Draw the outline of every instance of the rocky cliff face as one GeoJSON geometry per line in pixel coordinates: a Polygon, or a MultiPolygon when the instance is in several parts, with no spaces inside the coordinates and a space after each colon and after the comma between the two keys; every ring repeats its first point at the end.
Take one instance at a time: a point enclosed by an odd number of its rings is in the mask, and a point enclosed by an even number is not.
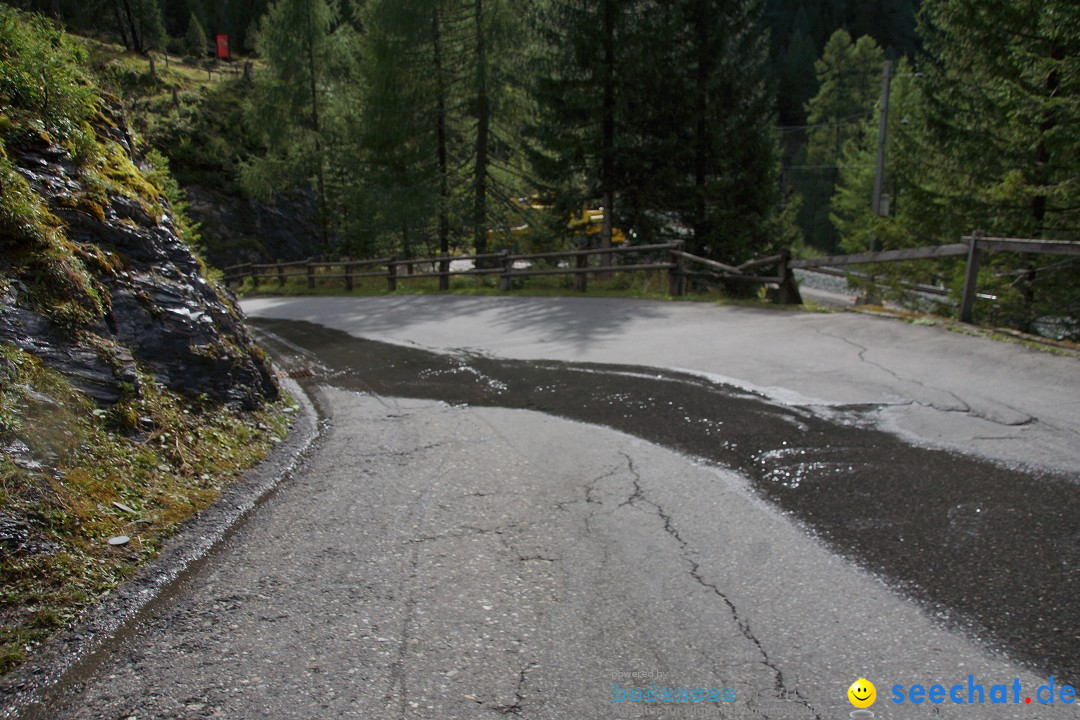
{"type": "Polygon", "coordinates": [[[295,260],[310,256],[313,241],[319,237],[319,228],[315,220],[316,212],[312,195],[298,190],[267,203],[229,193],[201,185],[186,185],[185,189],[189,206],[188,213],[199,224],[208,259],[218,267],[247,262],[265,262],[269,259],[295,260]]]}
{"type": "MultiPolygon", "coordinates": [[[[44,141],[36,145],[7,149],[10,161],[59,222],[67,246],[85,268],[101,311],[76,324],[51,311],[49,293],[44,293],[24,261],[19,262],[20,248],[0,243],[0,342],[10,343],[43,359],[47,365],[64,373],[74,386],[104,404],[117,402],[125,393],[138,392],[141,371],[173,391],[250,408],[277,395],[277,387],[262,352],[253,344],[232,297],[206,280],[199,262],[178,235],[167,201],[156,197],[151,203],[131,193],[110,192],[88,186],[88,180],[65,151],[44,141]]],[[[120,118],[114,115],[100,138],[130,153],[126,132],[120,118]]]]}

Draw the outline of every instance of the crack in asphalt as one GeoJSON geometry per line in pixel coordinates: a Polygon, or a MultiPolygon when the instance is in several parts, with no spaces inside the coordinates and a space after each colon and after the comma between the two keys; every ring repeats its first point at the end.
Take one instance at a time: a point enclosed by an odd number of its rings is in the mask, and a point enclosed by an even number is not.
{"type": "Polygon", "coordinates": [[[530,662],[525,666],[519,669],[517,684],[514,693],[516,698],[512,703],[499,705],[493,705],[489,708],[504,715],[520,715],[524,712],[525,692],[524,692],[527,681],[527,674],[538,664],[534,662],[530,662]]]}
{"type": "Polygon", "coordinates": [[[417,545],[412,545],[409,569],[409,575],[403,584],[407,589],[405,600],[405,607],[406,611],[403,615],[401,623],[401,638],[397,651],[397,658],[389,667],[389,686],[385,697],[388,707],[393,701],[393,695],[396,687],[399,697],[399,716],[405,717],[407,710],[407,674],[405,667],[407,661],[408,649],[411,638],[411,626],[415,623],[418,601],[412,589],[413,581],[418,577],[419,561],[419,549],[417,545]]]}
{"type": "MultiPolygon", "coordinates": [[[[399,585],[405,597],[396,660],[390,664],[388,675],[388,687],[384,698],[388,708],[393,703],[395,688],[398,693],[398,715],[404,719],[408,711],[408,674],[406,667],[414,626],[416,625],[419,600],[416,593],[416,581],[419,576],[420,556],[420,542],[413,542],[410,538],[410,547],[407,578],[399,585]]],[[[427,500],[433,489],[433,482],[429,482],[415,496],[409,504],[406,515],[406,524],[418,518],[422,519],[426,514],[427,500]]],[[[445,462],[440,458],[429,478],[437,478],[445,462]]],[[[487,529],[463,526],[462,530],[473,531],[477,534],[486,534],[487,529]]]]}
{"type": "Polygon", "coordinates": [[[411,544],[421,544],[471,536],[480,536],[490,534],[500,535],[508,530],[518,527],[516,522],[491,528],[484,528],[475,526],[463,525],[456,529],[445,533],[430,535],[423,535],[407,539],[407,542],[411,544]]]}
{"type": "Polygon", "coordinates": [[[741,634],[752,643],[761,656],[761,664],[770,669],[774,677],[774,690],[779,698],[796,702],[814,714],[814,720],[822,720],[821,716],[801,695],[797,690],[789,690],[786,686],[783,672],[770,657],[768,652],[758,637],[754,633],[748,620],[741,618],[736,604],[714,583],[708,582],[703,575],[701,564],[691,556],[693,551],[688,541],[681,537],[670,514],[658,503],[650,499],[645,494],[641,482],[641,477],[635,466],[632,458],[626,452],[620,452],[627,462],[627,469],[633,478],[633,492],[617,507],[635,506],[640,503],[651,506],[664,524],[664,532],[675,540],[679,547],[681,559],[689,565],[691,577],[702,586],[712,591],[724,603],[741,634]]]}
{"type": "MultiPolygon", "coordinates": [[[[585,492],[584,504],[589,505],[603,506],[603,501],[595,497],[599,493],[598,484],[604,480],[613,477],[619,473],[619,467],[616,465],[603,474],[592,479],[583,485],[585,492]]],[[[595,508],[588,513],[584,519],[584,525],[587,532],[593,532],[592,523],[596,514],[599,510],[595,508]]],[[[557,503],[556,508],[560,505],[566,506],[582,502],[580,501],[557,503]]],[[[605,547],[604,552],[604,557],[607,558],[607,551],[605,547]]]]}
{"type": "Polygon", "coordinates": [[[595,498],[594,494],[598,492],[597,485],[602,481],[618,474],[619,470],[618,466],[614,466],[606,473],[597,477],[590,481],[584,486],[586,491],[585,500],[586,504],[592,504],[603,505],[602,501],[595,498]]]}
{"type": "Polygon", "coordinates": [[[869,348],[840,335],[819,329],[814,330],[819,334],[839,340],[858,350],[858,357],[861,362],[879,369],[900,382],[910,383],[931,391],[946,393],[961,406],[957,408],[944,407],[932,402],[924,402],[913,400],[907,403],[891,403],[900,405],[907,404],[930,408],[942,412],[966,414],[1004,427],[1022,427],[1039,422],[1037,418],[1003,403],[1001,405],[1026,418],[1016,422],[1009,422],[994,418],[976,410],[966,401],[954,392],[945,388],[928,385],[916,379],[902,376],[883,364],[870,360],[865,356],[869,348]]]}
{"type": "Polygon", "coordinates": [[[517,557],[517,562],[546,562],[551,563],[559,561],[560,558],[546,556],[541,553],[537,553],[530,555],[525,555],[520,552],[515,544],[508,536],[507,531],[519,528],[519,523],[512,523],[498,528],[493,531],[498,537],[499,542],[503,545],[505,549],[517,557]]]}
{"type": "MultiPolygon", "coordinates": [[[[444,357],[357,338],[303,321],[266,320],[259,323],[306,347],[317,347],[324,362],[342,370],[330,383],[347,391],[376,389],[390,398],[436,399],[448,408],[491,407],[533,411],[608,428],[747,474],[752,490],[800,521],[847,558],[879,575],[937,614],[944,608],[946,621],[980,629],[994,648],[1012,652],[1050,674],[1076,673],[1078,637],[1046,627],[1037,618],[1075,615],[1080,589],[1076,574],[1062,573],[1062,557],[1047,548],[1072,547],[1077,510],[1074,470],[1019,466],[973,457],[967,448],[919,446],[873,418],[891,403],[791,407],[756,393],[682,372],[632,366],[473,358],[479,371],[499,381],[500,387],[462,382],[459,375],[443,373],[418,384],[419,371],[448,366],[444,357]],[[978,501],[982,534],[957,541],[954,508],[978,501]],[[799,456],[762,454],[794,445],[803,449],[799,456]],[[903,539],[891,532],[894,517],[902,517],[903,539]]],[[[868,380],[905,389],[925,406],[941,421],[977,417],[978,410],[998,418],[998,424],[966,433],[983,437],[1030,435],[1007,422],[1029,421],[1040,454],[1045,435],[1049,453],[1076,431],[1056,428],[1052,418],[1030,418],[982,395],[972,396],[975,411],[961,399],[970,392],[957,386],[952,396],[925,383],[954,387],[949,382],[916,374],[922,386],[865,347],[832,334],[834,327],[818,336],[865,370],[868,380]]],[[[546,501],[551,513],[572,511],[582,540],[594,546],[600,571],[607,571],[614,555],[605,544],[607,519],[632,492],[629,475],[599,480],[580,474],[573,488],[546,501]]],[[[502,436],[500,423],[475,413],[491,430],[477,434],[493,441],[502,436]]],[[[501,439],[512,449],[526,440],[515,436],[501,439]]],[[[412,530],[415,535],[447,531],[443,528],[412,530]]],[[[522,547],[523,556],[546,550],[541,547],[522,547]]],[[[675,522],[676,530],[691,532],[686,522],[675,522]]],[[[639,483],[646,500],[652,486],[639,483]]],[[[419,456],[438,461],[442,452],[419,456]]],[[[607,476],[607,466],[598,466],[596,475],[607,476]]]]}
{"type": "Polygon", "coordinates": [[[375,458],[386,457],[402,459],[408,459],[417,454],[437,448],[443,447],[448,443],[440,442],[410,448],[406,450],[392,450],[369,452],[363,454],[363,458],[375,458]]]}

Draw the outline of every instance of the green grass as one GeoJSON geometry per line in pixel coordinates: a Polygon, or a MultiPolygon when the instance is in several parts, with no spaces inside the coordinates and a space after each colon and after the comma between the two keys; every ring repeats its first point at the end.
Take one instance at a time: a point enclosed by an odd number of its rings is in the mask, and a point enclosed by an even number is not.
{"type": "Polygon", "coordinates": [[[76,619],[82,611],[156,555],[163,541],[185,520],[209,505],[241,472],[261,459],[288,431],[287,398],[254,413],[238,412],[203,398],[192,401],[159,389],[150,378],[142,378],[140,394],[132,392],[111,409],[99,409],[58,374],[43,367],[37,359],[12,347],[0,345],[0,514],[28,528],[35,543],[55,548],[44,552],[23,551],[6,542],[0,557],[0,671],[6,671],[23,660],[29,648],[76,619]],[[40,467],[25,462],[11,447],[17,441],[25,444],[40,467]],[[132,542],[120,548],[106,542],[115,535],[128,535],[132,542]],[[113,504],[120,503],[134,510],[132,514],[113,504]]]}
{"type": "Polygon", "coordinates": [[[1030,350],[1068,357],[1080,358],[1080,344],[1066,340],[1056,340],[1028,334],[1011,329],[961,323],[953,318],[927,313],[875,305],[864,305],[847,309],[847,311],[864,313],[884,318],[904,321],[913,325],[929,327],[940,327],[945,330],[973,337],[978,337],[1022,346],[1030,350]]]}
{"type": "Polygon", "coordinates": [[[1080,359],[1080,344],[1063,340],[1052,340],[1031,335],[1008,329],[981,327],[959,323],[948,319],[941,319],[940,325],[948,331],[1022,346],[1030,350],[1080,359]]]}
{"type": "MultiPolygon", "coordinates": [[[[146,375],[112,407],[100,408],[33,357],[8,345],[0,345],[0,520],[29,537],[29,543],[9,538],[0,543],[0,672],[24,661],[28,649],[65,625],[157,554],[162,542],[178,525],[209,505],[240,472],[256,463],[287,430],[286,399],[255,412],[238,411],[207,398],[191,400],[164,390],[146,375]],[[131,542],[113,547],[106,541],[113,535],[129,535],[131,542]]],[[[59,203],[104,220],[104,207],[117,195],[133,198],[154,218],[163,211],[162,198],[171,198],[178,226],[194,231],[182,216],[182,195],[161,161],[151,173],[141,170],[108,134],[120,121],[109,108],[116,100],[98,92],[103,77],[113,91],[150,100],[171,95],[172,87],[199,93],[201,84],[183,67],[159,68],[159,78],[149,78],[143,60],[103,44],[78,40],[57,31],[48,20],[0,5],[0,244],[3,266],[0,289],[21,282],[20,297],[87,348],[107,355],[115,349],[92,329],[111,310],[107,279],[121,271],[121,259],[105,254],[96,243],[74,243],[48,204],[17,171],[11,156],[22,147],[62,146],[77,169],[78,187],[59,203]],[[94,63],[97,76],[86,69],[94,63]]]]}

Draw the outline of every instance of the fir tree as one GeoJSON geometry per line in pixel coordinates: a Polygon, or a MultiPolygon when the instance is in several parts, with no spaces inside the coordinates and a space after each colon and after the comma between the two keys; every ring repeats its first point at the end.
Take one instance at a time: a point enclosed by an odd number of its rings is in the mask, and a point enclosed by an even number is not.
{"type": "Polygon", "coordinates": [[[144,54],[161,46],[165,38],[165,32],[160,9],[157,0],[112,0],[101,4],[97,11],[99,18],[109,17],[105,13],[111,10],[112,18],[126,48],[144,54]]]}
{"type": "Polygon", "coordinates": [[[797,172],[794,184],[804,201],[800,223],[810,244],[830,252],[838,247],[839,238],[829,218],[830,206],[845,148],[851,140],[863,140],[865,121],[874,118],[880,92],[884,55],[873,39],[864,36],[854,42],[845,30],[838,30],[830,38],[815,66],[819,87],[817,94],[807,103],[808,140],[805,152],[796,161],[797,172]]]}
{"type": "Polygon", "coordinates": [[[769,229],[778,199],[778,150],[774,133],[775,114],[772,90],[768,83],[766,35],[761,31],[761,3],[755,0],[689,0],[683,7],[693,50],[684,67],[691,69],[687,90],[693,101],[690,117],[693,154],[691,167],[693,208],[689,223],[693,231],[693,250],[736,263],[747,256],[770,249],[769,229]]]}
{"type": "MultiPolygon", "coordinates": [[[[936,220],[943,243],[975,230],[1014,237],[1074,239],[1080,234],[1080,138],[1074,129],[1080,103],[1080,6],[1068,0],[1020,3],[1003,0],[949,0],[925,5],[920,21],[930,62],[925,65],[927,148],[920,175],[920,189],[936,202],[927,204],[922,213],[936,220]]],[[[997,304],[984,306],[999,314],[994,319],[1028,329],[1040,313],[1080,315],[1080,298],[1075,261],[1004,254],[993,255],[982,280],[1000,297],[997,304]]]]}
{"type": "Polygon", "coordinates": [[[329,247],[331,218],[328,177],[336,174],[328,166],[337,155],[334,151],[335,140],[340,137],[340,113],[335,112],[334,101],[344,95],[339,91],[347,84],[352,65],[352,40],[345,29],[331,32],[336,23],[336,4],[331,0],[276,0],[263,18],[256,36],[256,48],[267,64],[266,71],[257,75],[254,99],[249,110],[250,124],[262,134],[268,150],[264,157],[251,159],[242,169],[242,180],[250,192],[264,196],[293,186],[299,181],[310,181],[314,188],[319,209],[321,244],[324,250],[329,247]]]}
{"type": "Polygon", "coordinates": [[[207,48],[207,39],[202,26],[194,12],[190,14],[188,24],[184,38],[184,47],[190,57],[197,58],[202,58],[206,56],[207,48]]]}
{"type": "MultiPolygon", "coordinates": [[[[397,236],[401,253],[407,257],[413,255],[412,241],[427,237],[434,218],[438,217],[440,250],[449,250],[449,186],[448,136],[451,125],[459,132],[463,129],[457,118],[448,118],[447,75],[444,69],[445,2],[441,0],[371,0],[360,19],[365,31],[361,41],[361,112],[355,133],[358,139],[359,163],[363,168],[354,201],[363,224],[358,233],[365,247],[387,247],[378,238],[397,236]]],[[[463,153],[459,142],[454,154],[458,157],[463,153]]]]}
{"type": "Polygon", "coordinates": [[[629,82],[629,66],[642,51],[635,43],[632,25],[642,3],[599,0],[576,2],[553,0],[541,7],[538,29],[544,43],[533,90],[540,111],[539,120],[531,129],[534,163],[548,193],[553,194],[565,216],[581,210],[584,205],[600,204],[604,211],[601,245],[610,245],[612,228],[616,221],[616,195],[628,187],[620,178],[624,151],[619,147],[623,129],[620,119],[626,116],[625,100],[632,96],[620,91],[620,84],[629,82]]]}
{"type": "Polygon", "coordinates": [[[812,37],[809,16],[801,7],[795,18],[789,41],[777,60],[778,92],[778,107],[780,122],[785,125],[803,124],[806,117],[805,103],[812,97],[816,90],[816,82],[814,64],[818,57],[817,49],[812,37]]]}

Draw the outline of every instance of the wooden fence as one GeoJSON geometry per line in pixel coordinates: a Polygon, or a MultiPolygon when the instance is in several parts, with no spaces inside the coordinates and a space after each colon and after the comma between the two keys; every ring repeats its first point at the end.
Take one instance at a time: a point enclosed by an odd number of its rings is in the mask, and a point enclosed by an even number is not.
{"type": "Polygon", "coordinates": [[[788,267],[806,269],[861,264],[867,264],[957,256],[967,256],[964,285],[961,296],[959,315],[961,322],[971,323],[977,291],[977,279],[982,256],[985,251],[1005,251],[1023,253],[1069,255],[1080,256],[1080,242],[986,237],[975,234],[963,238],[963,242],[937,246],[791,260],[788,267]]]}
{"type": "Polygon", "coordinates": [[[249,279],[256,288],[264,281],[276,282],[279,287],[293,279],[304,279],[309,289],[314,289],[317,280],[343,280],[346,291],[352,291],[356,280],[364,278],[384,278],[388,292],[396,291],[399,282],[425,278],[438,278],[440,290],[448,290],[451,277],[498,276],[500,290],[509,291],[515,278],[573,274],[576,291],[587,292],[589,275],[600,276],[615,272],[667,271],[669,276],[669,293],[675,296],[685,295],[688,279],[778,284],[777,302],[800,303],[801,299],[788,266],[789,255],[785,252],[765,258],[755,259],[738,266],[731,266],[684,252],[681,242],[659,244],[622,246],[512,255],[508,252],[403,259],[395,257],[360,260],[321,261],[311,258],[299,261],[233,265],[225,268],[224,282],[228,286],[249,279]],[[750,270],[777,265],[774,275],[751,275],[750,270]],[[473,261],[474,268],[450,269],[453,261],[473,261]],[[536,267],[535,261],[566,261],[550,267],[536,267]]]}
{"type": "MultiPolygon", "coordinates": [[[[776,255],[753,259],[735,266],[683,252],[681,242],[659,244],[571,250],[528,254],[495,253],[404,259],[393,257],[363,260],[318,261],[313,258],[299,261],[233,265],[225,268],[224,281],[227,287],[250,279],[256,288],[264,281],[276,282],[281,287],[292,278],[306,279],[307,288],[315,288],[316,280],[343,279],[346,291],[352,291],[357,278],[384,278],[388,292],[396,291],[399,282],[423,278],[438,278],[440,291],[449,289],[450,277],[498,276],[500,290],[509,291],[515,278],[573,274],[577,291],[586,292],[590,275],[637,271],[668,271],[670,295],[685,295],[688,278],[725,283],[745,282],[776,285],[775,302],[782,304],[802,303],[792,269],[826,269],[846,266],[959,256],[968,256],[959,314],[961,322],[971,322],[980,261],[984,251],[1080,255],[1080,242],[983,237],[975,235],[963,238],[963,242],[938,246],[794,259],[786,248],[776,255]],[[452,261],[473,261],[475,267],[451,270],[452,261]],[[552,267],[533,267],[537,261],[567,260],[552,267]],[[750,271],[775,266],[774,274],[760,275],[750,271]],[[514,267],[525,262],[528,267],[514,267]]],[[[945,294],[941,289],[916,286],[915,290],[945,294]]]]}

